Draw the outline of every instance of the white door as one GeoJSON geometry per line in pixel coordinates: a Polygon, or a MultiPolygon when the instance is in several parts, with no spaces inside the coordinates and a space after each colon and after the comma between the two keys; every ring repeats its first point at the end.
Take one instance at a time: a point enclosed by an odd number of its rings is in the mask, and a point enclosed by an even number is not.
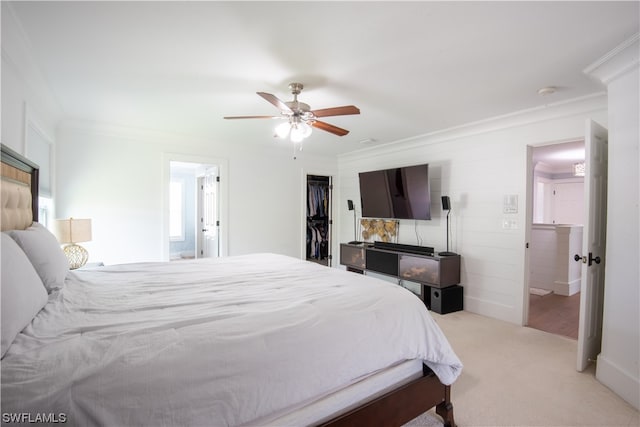
{"type": "Polygon", "coordinates": [[[607,165],[608,137],[607,130],[589,119],[586,126],[585,147],[586,168],[584,184],[585,218],[584,224],[582,254],[576,254],[575,260],[582,263],[582,270],[578,342],[577,371],[583,371],[591,361],[595,361],[601,347],[604,286],[606,235],[607,183],[607,165]]]}
{"type": "Polygon", "coordinates": [[[219,257],[219,236],[218,193],[219,182],[218,177],[217,168],[208,168],[203,176],[198,178],[198,189],[199,193],[198,200],[199,211],[198,220],[199,225],[198,232],[198,243],[197,256],[201,258],[214,257],[219,257]]]}

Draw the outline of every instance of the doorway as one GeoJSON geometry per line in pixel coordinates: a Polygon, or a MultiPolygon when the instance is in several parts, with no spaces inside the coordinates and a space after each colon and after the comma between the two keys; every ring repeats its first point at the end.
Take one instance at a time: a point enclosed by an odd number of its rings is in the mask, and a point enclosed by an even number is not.
{"type": "Polygon", "coordinates": [[[219,177],[217,165],[190,162],[170,161],[169,216],[169,245],[170,261],[211,257],[217,257],[219,253],[219,177]]]}
{"type": "Polygon", "coordinates": [[[530,226],[529,248],[530,252],[528,286],[528,313],[526,324],[530,327],[578,340],[581,272],[580,265],[572,261],[573,254],[581,252],[585,205],[584,200],[584,173],[585,152],[584,139],[533,147],[531,147],[530,183],[532,181],[532,222],[530,226]]]}
{"type": "Polygon", "coordinates": [[[163,185],[164,189],[163,208],[163,257],[165,261],[226,256],[228,251],[227,212],[228,182],[227,178],[228,162],[224,159],[201,156],[167,153],[163,155],[163,185]]]}
{"type": "Polygon", "coordinates": [[[305,194],[306,210],[305,257],[306,261],[311,261],[326,266],[331,266],[332,262],[331,245],[332,247],[332,192],[333,188],[331,176],[307,174],[306,177],[306,190],[305,194]]]}
{"type": "MultiPolygon", "coordinates": [[[[580,269],[580,294],[578,324],[577,351],[577,370],[582,371],[592,362],[596,360],[600,351],[602,342],[603,301],[604,293],[604,269],[606,248],[607,186],[608,140],[607,129],[592,120],[587,120],[585,124],[584,145],[584,165],[576,164],[573,172],[584,171],[584,220],[582,233],[572,247],[572,238],[565,238],[567,244],[562,246],[559,236],[554,258],[555,262],[547,264],[547,270],[553,264],[554,274],[561,272],[565,275],[572,270],[580,269]]],[[[523,324],[528,325],[530,316],[529,310],[531,277],[535,269],[533,229],[535,185],[534,166],[534,147],[527,146],[527,221],[526,240],[527,250],[525,258],[525,281],[523,315],[523,324]]]]}

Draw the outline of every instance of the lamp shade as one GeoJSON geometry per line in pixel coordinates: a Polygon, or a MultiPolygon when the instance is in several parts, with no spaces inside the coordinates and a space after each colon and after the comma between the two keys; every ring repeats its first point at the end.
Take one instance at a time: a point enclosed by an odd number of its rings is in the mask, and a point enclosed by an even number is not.
{"type": "Polygon", "coordinates": [[[68,219],[62,219],[56,220],[56,230],[55,228],[56,235],[60,243],[71,243],[86,242],[92,240],[91,225],[91,219],[82,219],[70,218],[68,219]]]}
{"type": "Polygon", "coordinates": [[[291,127],[290,123],[288,122],[284,122],[275,127],[275,131],[276,135],[280,138],[286,138],[289,134],[291,127]]]}

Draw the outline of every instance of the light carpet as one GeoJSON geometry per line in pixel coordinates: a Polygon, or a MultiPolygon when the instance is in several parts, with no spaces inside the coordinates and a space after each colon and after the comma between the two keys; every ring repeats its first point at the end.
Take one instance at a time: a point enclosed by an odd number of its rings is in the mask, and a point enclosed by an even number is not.
{"type": "MultiPolygon", "coordinates": [[[[462,311],[444,315],[432,314],[465,366],[462,373],[452,388],[452,401],[454,408],[454,418],[458,426],[505,426],[586,427],[640,427],[640,415],[638,411],[596,380],[594,366],[581,373],[576,371],[577,345],[576,340],[462,311]]],[[[431,410],[411,421],[405,426],[442,426],[442,419],[431,410]]]]}
{"type": "MultiPolygon", "coordinates": [[[[403,426],[404,427],[442,427],[443,425],[442,419],[432,410],[427,412],[426,412],[403,426]]],[[[459,425],[459,423],[455,422],[459,425]]]]}

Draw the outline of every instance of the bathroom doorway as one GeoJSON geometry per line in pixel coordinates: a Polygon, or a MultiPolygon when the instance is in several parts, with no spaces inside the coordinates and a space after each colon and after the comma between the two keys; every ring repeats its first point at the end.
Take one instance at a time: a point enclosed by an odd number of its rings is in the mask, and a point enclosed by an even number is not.
{"type": "Polygon", "coordinates": [[[208,257],[217,257],[219,253],[219,177],[217,165],[191,162],[170,161],[169,213],[169,242],[170,260],[190,259],[208,257]]]}
{"type": "Polygon", "coordinates": [[[226,159],[192,155],[165,153],[163,157],[163,185],[164,189],[163,208],[163,258],[167,261],[211,257],[222,257],[228,254],[227,202],[228,198],[228,163],[226,159]]]}

